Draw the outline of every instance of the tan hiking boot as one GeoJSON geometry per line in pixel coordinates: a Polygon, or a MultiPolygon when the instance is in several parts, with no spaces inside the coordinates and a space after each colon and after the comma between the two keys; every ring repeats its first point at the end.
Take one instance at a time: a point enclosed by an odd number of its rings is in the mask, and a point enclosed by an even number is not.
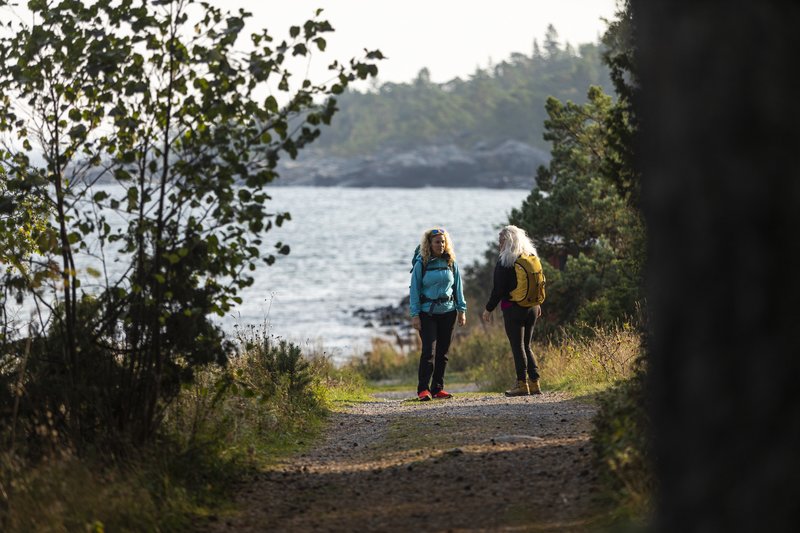
{"type": "Polygon", "coordinates": [[[527,383],[529,389],[529,393],[532,395],[542,394],[542,392],[540,386],[539,380],[533,380],[529,379],[528,378],[527,383]]]}
{"type": "Polygon", "coordinates": [[[505,395],[509,397],[521,396],[525,396],[529,395],[528,383],[524,380],[518,380],[513,388],[505,391],[505,395]]]}

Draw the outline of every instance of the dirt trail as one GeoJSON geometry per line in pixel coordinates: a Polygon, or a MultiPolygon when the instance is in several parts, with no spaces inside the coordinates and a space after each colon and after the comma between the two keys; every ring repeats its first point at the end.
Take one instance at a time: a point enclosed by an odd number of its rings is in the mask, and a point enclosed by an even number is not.
{"type": "Polygon", "coordinates": [[[468,393],[450,399],[426,402],[381,398],[355,405],[331,416],[323,438],[312,450],[276,465],[241,488],[236,502],[242,511],[235,517],[221,517],[208,525],[207,531],[345,531],[587,531],[599,508],[593,499],[597,492],[596,479],[592,471],[589,435],[595,407],[590,404],[559,393],[509,399],[497,394],[468,393]]]}

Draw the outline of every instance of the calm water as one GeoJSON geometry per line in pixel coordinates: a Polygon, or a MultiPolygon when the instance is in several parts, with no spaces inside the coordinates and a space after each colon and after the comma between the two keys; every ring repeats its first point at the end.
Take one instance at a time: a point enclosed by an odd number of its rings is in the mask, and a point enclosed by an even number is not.
{"type": "MultiPolygon", "coordinates": [[[[274,242],[281,241],[290,245],[291,254],[279,257],[273,266],[262,265],[254,274],[255,284],[240,294],[244,301],[232,314],[219,319],[227,332],[250,325],[266,326],[271,334],[323,350],[340,362],[368,348],[375,329],[366,327],[362,319],[352,316],[356,309],[398,304],[408,291],[410,262],[413,251],[425,229],[436,226],[445,227],[452,236],[459,265],[466,266],[481,258],[489,242],[495,239],[498,225],[503,224],[512,208],[519,206],[529,191],[511,190],[432,188],[421,189],[281,187],[270,189],[272,211],[290,211],[292,220],[266,233],[263,246],[266,252],[274,251],[274,242]]],[[[478,320],[476,311],[482,303],[468,302],[470,320],[478,320]]],[[[107,266],[112,275],[123,266],[107,256],[107,266]]]]}

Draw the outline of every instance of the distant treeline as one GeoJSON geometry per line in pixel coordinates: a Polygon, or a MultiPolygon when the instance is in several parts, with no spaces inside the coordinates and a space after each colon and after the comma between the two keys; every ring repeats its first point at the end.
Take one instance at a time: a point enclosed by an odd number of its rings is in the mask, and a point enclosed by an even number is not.
{"type": "Polygon", "coordinates": [[[553,96],[562,101],[585,102],[587,86],[598,85],[607,93],[614,93],[607,67],[602,60],[603,45],[599,43],[580,44],[576,50],[570,44],[562,45],[555,28],[550,24],[542,47],[534,40],[532,54],[515,53],[508,59],[488,68],[479,68],[466,80],[457,78],[445,83],[432,83],[428,68],[423,68],[412,83],[384,83],[372,92],[349,91],[337,97],[339,110],[330,126],[316,142],[314,146],[339,155],[363,154],[382,147],[406,148],[431,143],[451,143],[467,148],[482,140],[493,144],[511,138],[547,150],[550,145],[543,138],[546,116],[545,103],[548,96],[553,96]]]}

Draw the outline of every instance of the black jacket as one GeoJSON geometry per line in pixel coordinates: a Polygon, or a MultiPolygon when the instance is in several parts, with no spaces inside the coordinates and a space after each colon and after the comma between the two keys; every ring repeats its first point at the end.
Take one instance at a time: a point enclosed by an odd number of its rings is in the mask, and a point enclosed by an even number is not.
{"type": "Polygon", "coordinates": [[[499,303],[501,299],[509,299],[510,294],[516,287],[517,280],[514,266],[508,267],[504,266],[498,261],[495,267],[493,277],[493,285],[491,294],[485,308],[487,311],[492,312],[499,303]]]}

